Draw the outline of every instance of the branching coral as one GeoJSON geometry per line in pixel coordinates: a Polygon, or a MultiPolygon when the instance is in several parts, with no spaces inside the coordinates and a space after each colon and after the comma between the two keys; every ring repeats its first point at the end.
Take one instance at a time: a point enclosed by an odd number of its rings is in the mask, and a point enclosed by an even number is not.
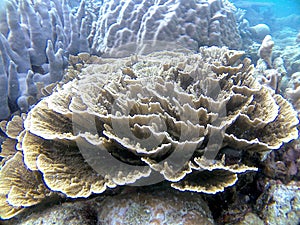
{"type": "Polygon", "coordinates": [[[39,91],[41,87],[61,80],[63,76],[64,70],[67,66],[67,60],[68,54],[77,54],[80,52],[89,52],[89,47],[88,36],[91,29],[92,22],[95,18],[91,12],[85,9],[85,1],[82,2],[76,13],[72,13],[68,5],[66,0],[55,0],[39,1],[19,0],[21,1],[8,0],[0,13],[0,22],[1,26],[0,41],[0,85],[1,89],[0,96],[1,108],[0,119],[6,119],[10,114],[18,109],[25,112],[40,98],[39,91]]]}
{"type": "MultiPolygon", "coordinates": [[[[18,139],[18,151],[13,158],[22,156],[30,174],[41,173],[42,178],[33,190],[44,190],[39,188],[44,182],[51,191],[60,192],[71,198],[87,197],[94,193],[101,193],[107,189],[122,185],[145,185],[165,180],[175,189],[208,193],[220,192],[237,181],[237,174],[257,169],[252,165],[245,165],[246,160],[241,156],[243,151],[264,153],[274,149],[278,149],[282,144],[298,137],[298,131],[296,127],[298,123],[297,114],[286,100],[260,84],[252,76],[253,67],[249,59],[239,60],[244,53],[223,48],[200,48],[199,54],[172,52],[159,52],[144,56],[135,56],[119,59],[90,57],[83,55],[73,58],[74,65],[79,68],[80,72],[69,69],[69,76],[77,77],[60,87],[48,97],[41,100],[28,114],[24,122],[24,130],[18,135],[10,136],[18,139]],[[224,147],[233,148],[240,156],[237,160],[230,160],[231,156],[224,147]],[[76,60],[85,61],[86,65],[80,66],[76,60]]],[[[1,179],[12,180],[12,175],[8,172],[11,164],[8,159],[0,173],[1,179]]],[[[7,198],[5,208],[14,207],[14,203],[7,198]]],[[[3,211],[0,217],[8,218],[14,215],[3,211]]],[[[17,189],[14,196],[22,196],[22,189],[17,189]]],[[[0,193],[6,197],[10,185],[0,193]]],[[[29,182],[25,179],[20,182],[29,182]]]]}

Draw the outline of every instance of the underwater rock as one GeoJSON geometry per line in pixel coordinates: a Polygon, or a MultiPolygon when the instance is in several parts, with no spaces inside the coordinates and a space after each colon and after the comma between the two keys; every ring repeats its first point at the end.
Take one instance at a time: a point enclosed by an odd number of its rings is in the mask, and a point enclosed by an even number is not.
{"type": "Polygon", "coordinates": [[[75,202],[65,202],[58,205],[35,207],[27,213],[23,214],[12,220],[8,221],[10,225],[26,225],[55,224],[66,225],[70,224],[75,225],[84,225],[103,224],[107,225],[124,224],[130,224],[134,225],[141,224],[154,224],[152,225],[169,224],[196,225],[201,224],[214,225],[211,213],[207,205],[202,199],[200,195],[193,193],[185,193],[173,191],[168,189],[159,188],[153,189],[134,190],[125,190],[120,194],[112,196],[101,196],[91,199],[87,199],[75,202]]]}
{"type": "Polygon", "coordinates": [[[167,46],[179,48],[177,47],[181,45],[186,48],[197,51],[200,46],[226,46],[232,49],[240,49],[242,41],[238,31],[234,14],[236,10],[232,3],[226,0],[198,1],[193,0],[179,1],[153,1],[155,0],[144,1],[132,0],[128,1],[122,0],[117,2],[113,1],[105,1],[101,8],[96,27],[96,32],[93,41],[92,52],[98,54],[106,53],[111,56],[119,55],[120,48],[124,47],[124,52],[122,56],[128,56],[134,53],[142,52],[147,53],[145,49],[158,48],[158,50],[170,50],[167,46]]]}
{"type": "MultiPolygon", "coordinates": [[[[65,84],[61,85],[49,96],[43,99],[28,113],[24,123],[24,130],[10,134],[9,121],[4,129],[11,141],[17,142],[16,147],[19,156],[23,155],[24,162],[19,170],[28,169],[28,173],[41,173],[40,179],[36,179],[37,188],[32,190],[39,194],[39,185],[44,185],[53,192],[59,192],[70,198],[88,197],[92,194],[102,193],[107,189],[125,185],[143,186],[160,182],[165,180],[171,187],[183,191],[191,191],[214,194],[236,183],[240,173],[257,170],[249,159],[243,158],[243,152],[258,153],[263,156],[298,137],[298,123],[297,114],[288,101],[257,82],[252,75],[253,69],[249,59],[240,60],[244,52],[215,47],[201,47],[198,54],[182,52],[156,52],[151,54],[124,58],[99,58],[85,54],[73,58],[74,67],[70,65],[68,74],[72,79],[66,79],[65,84]],[[76,59],[86,64],[76,63],[76,59]],[[229,152],[226,147],[233,149],[229,152]]],[[[8,169],[0,171],[0,176],[8,180],[13,179],[15,174],[6,173],[8,169]]],[[[13,183],[1,191],[3,197],[7,196],[11,189],[18,191],[13,183]]],[[[13,214],[2,213],[1,218],[11,218],[13,214]]],[[[5,208],[14,207],[9,200],[5,208]]],[[[9,169],[9,159],[3,164],[9,169]]],[[[21,179],[19,185],[30,180],[21,179]]],[[[23,189],[16,193],[23,197],[23,189]]]]}
{"type": "Polygon", "coordinates": [[[55,205],[51,205],[43,204],[31,209],[27,213],[19,215],[15,218],[11,220],[7,221],[1,221],[3,225],[36,225],[45,224],[70,225],[68,224],[77,225],[97,225],[98,218],[98,214],[101,210],[101,205],[102,197],[98,197],[98,198],[90,200],[85,199],[81,201],[75,202],[66,202],[55,205]]]}
{"type": "Polygon", "coordinates": [[[211,213],[206,203],[202,200],[201,196],[194,193],[183,193],[167,190],[155,190],[152,192],[131,192],[110,197],[106,197],[102,203],[101,213],[99,213],[98,220],[101,224],[147,224],[151,225],[170,224],[195,225],[202,224],[213,225],[214,223],[211,213]]]}
{"type": "Polygon", "coordinates": [[[262,172],[268,177],[272,179],[280,180],[285,184],[291,181],[292,180],[299,180],[300,176],[300,148],[299,144],[293,143],[284,148],[277,151],[271,152],[264,163],[262,172]]]}
{"type": "Polygon", "coordinates": [[[249,30],[251,33],[253,38],[258,40],[261,41],[266,37],[264,36],[270,35],[270,29],[268,25],[264,24],[257,24],[257,25],[250,27],[249,26],[249,30]]]}
{"type": "Polygon", "coordinates": [[[272,180],[266,184],[267,189],[257,201],[258,203],[260,213],[261,211],[261,216],[266,224],[273,225],[298,225],[300,222],[300,185],[298,181],[293,181],[286,185],[282,184],[282,183],[272,180]]]}
{"type": "Polygon", "coordinates": [[[247,213],[241,221],[237,223],[234,224],[236,225],[262,225],[266,224],[254,213],[250,212],[248,213],[247,213]]]}

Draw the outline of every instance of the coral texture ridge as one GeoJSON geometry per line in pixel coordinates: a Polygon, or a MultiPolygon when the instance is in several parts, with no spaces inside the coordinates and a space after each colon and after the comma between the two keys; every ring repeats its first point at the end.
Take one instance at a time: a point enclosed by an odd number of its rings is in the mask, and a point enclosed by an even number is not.
{"type": "Polygon", "coordinates": [[[105,1],[101,8],[97,22],[95,35],[93,40],[92,53],[123,54],[131,55],[130,53],[138,51],[146,52],[148,48],[156,48],[169,45],[182,45],[187,48],[198,51],[199,46],[227,46],[230,48],[238,49],[241,45],[241,38],[237,29],[235,17],[235,7],[226,0],[194,1],[196,0],[178,1],[180,0],[173,1],[163,0],[157,1],[133,0],[127,1],[124,0],[120,1],[105,1]],[[121,49],[123,53],[119,53],[121,49]]]}

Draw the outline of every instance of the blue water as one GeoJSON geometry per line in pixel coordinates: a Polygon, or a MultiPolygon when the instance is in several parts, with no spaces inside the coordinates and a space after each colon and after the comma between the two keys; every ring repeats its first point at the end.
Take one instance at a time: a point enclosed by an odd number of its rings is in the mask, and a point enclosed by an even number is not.
{"type": "MultiPolygon", "coordinates": [[[[258,10],[268,10],[272,12],[275,17],[284,17],[288,16],[292,14],[299,14],[300,16],[300,0],[244,0],[232,0],[231,2],[235,3],[237,7],[238,6],[252,5],[252,8],[256,8],[258,10]]],[[[245,7],[245,10],[246,9],[249,7],[245,7]]],[[[244,8],[244,7],[240,7],[243,8],[244,8]]]]}

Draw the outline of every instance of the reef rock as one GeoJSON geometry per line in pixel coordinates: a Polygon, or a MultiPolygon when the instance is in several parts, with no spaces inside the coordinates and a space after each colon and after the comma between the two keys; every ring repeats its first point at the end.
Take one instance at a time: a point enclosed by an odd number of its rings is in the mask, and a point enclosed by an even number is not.
{"type": "Polygon", "coordinates": [[[251,212],[250,212],[246,214],[243,219],[234,225],[264,225],[265,223],[255,214],[251,212]]]}
{"type": "Polygon", "coordinates": [[[300,186],[299,182],[293,181],[286,185],[271,180],[267,185],[266,184],[267,189],[258,200],[259,211],[261,212],[261,216],[266,224],[275,225],[298,225],[300,222],[300,186]]]}
{"type": "Polygon", "coordinates": [[[172,191],[160,190],[154,190],[152,193],[142,192],[127,193],[115,196],[105,198],[102,204],[103,206],[98,218],[100,224],[150,224],[152,225],[169,224],[196,225],[201,224],[213,225],[214,223],[211,213],[206,203],[201,199],[200,195],[192,193],[181,193],[172,191]]]}
{"type": "Polygon", "coordinates": [[[286,184],[292,180],[299,180],[300,176],[300,147],[298,142],[296,141],[289,145],[276,151],[271,152],[264,163],[262,172],[269,178],[279,180],[286,184]]]}
{"type": "Polygon", "coordinates": [[[90,225],[103,224],[107,225],[122,224],[144,224],[159,225],[163,224],[194,225],[202,224],[213,225],[214,223],[211,213],[207,205],[202,199],[200,195],[192,193],[183,193],[161,188],[157,189],[137,190],[125,190],[120,194],[112,196],[101,196],[87,200],[75,202],[65,202],[59,205],[55,205],[50,207],[42,206],[42,208],[35,207],[29,212],[9,221],[9,225],[26,225],[55,224],[66,225],[70,224],[75,225],[90,225]]]}
{"type": "Polygon", "coordinates": [[[268,25],[264,24],[257,24],[257,25],[250,27],[249,28],[250,33],[251,31],[252,37],[255,39],[259,39],[257,40],[261,41],[266,37],[264,36],[270,35],[270,29],[268,25]]]}
{"type": "Polygon", "coordinates": [[[32,195],[27,196],[21,186],[30,187],[39,198],[47,197],[44,187],[49,188],[51,192],[58,192],[72,198],[88,197],[119,185],[130,185],[141,186],[166,181],[171,187],[183,191],[191,191],[212,194],[219,192],[236,183],[238,174],[257,170],[251,160],[244,158],[243,152],[265,154],[298,137],[298,123],[297,114],[289,102],[269,89],[259,84],[252,75],[253,69],[249,59],[240,60],[244,52],[215,47],[208,48],[202,47],[198,54],[175,52],[158,52],[147,55],[133,56],[125,58],[99,58],[86,54],[73,58],[74,68],[70,66],[68,75],[74,78],[57,88],[50,96],[43,99],[28,113],[24,123],[24,130],[16,129],[11,136],[9,121],[4,130],[8,134],[9,140],[16,143],[17,152],[9,155],[9,159],[4,158],[3,168],[0,172],[0,184],[8,183],[0,191],[3,204],[1,218],[9,218],[30,205],[38,204],[38,201],[31,201],[32,195]],[[8,172],[15,170],[20,171],[27,170],[26,175],[20,179],[19,174],[8,172]],[[9,199],[11,190],[14,190],[14,202],[9,199]],[[18,159],[18,166],[10,162],[18,159]],[[18,186],[13,181],[18,178],[18,186]],[[36,177],[33,183],[31,177],[36,177]],[[227,151],[227,147],[234,150],[227,151]]]}

